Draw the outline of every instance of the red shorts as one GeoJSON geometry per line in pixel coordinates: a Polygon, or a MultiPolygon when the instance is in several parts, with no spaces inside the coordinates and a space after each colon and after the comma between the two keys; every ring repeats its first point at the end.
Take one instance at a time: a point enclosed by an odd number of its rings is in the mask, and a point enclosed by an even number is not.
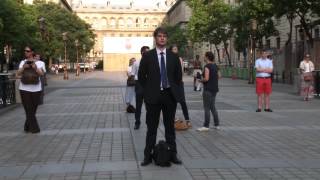
{"type": "Polygon", "coordinates": [[[272,90],[271,83],[271,78],[261,78],[257,77],[256,80],[256,92],[258,95],[263,94],[271,94],[272,90]]]}

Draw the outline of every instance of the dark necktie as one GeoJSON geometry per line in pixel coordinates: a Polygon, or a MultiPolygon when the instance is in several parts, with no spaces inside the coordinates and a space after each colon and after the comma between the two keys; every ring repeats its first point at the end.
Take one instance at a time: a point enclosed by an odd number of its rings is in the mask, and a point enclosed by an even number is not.
{"type": "Polygon", "coordinates": [[[161,78],[162,88],[165,88],[163,89],[167,88],[167,75],[165,62],[164,53],[162,52],[160,53],[161,57],[161,78]]]}

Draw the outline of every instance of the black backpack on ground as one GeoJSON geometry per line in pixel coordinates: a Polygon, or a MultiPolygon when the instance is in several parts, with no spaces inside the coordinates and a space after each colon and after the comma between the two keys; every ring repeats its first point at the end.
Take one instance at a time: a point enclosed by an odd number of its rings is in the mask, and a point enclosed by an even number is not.
{"type": "Polygon", "coordinates": [[[129,113],[135,113],[136,109],[135,110],[134,106],[130,105],[128,105],[126,110],[128,114],[129,113]]]}
{"type": "Polygon", "coordinates": [[[153,153],[153,158],[156,165],[163,167],[170,167],[171,165],[170,158],[171,160],[172,153],[170,147],[164,140],[160,140],[158,143],[158,144],[155,145],[153,153]]]}

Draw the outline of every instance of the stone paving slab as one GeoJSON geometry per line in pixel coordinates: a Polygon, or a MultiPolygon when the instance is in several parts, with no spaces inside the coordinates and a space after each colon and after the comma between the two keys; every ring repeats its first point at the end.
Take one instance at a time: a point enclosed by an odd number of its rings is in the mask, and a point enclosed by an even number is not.
{"type": "MultiPolygon", "coordinates": [[[[216,99],[218,112],[221,120],[221,130],[217,131],[212,129],[208,132],[197,132],[196,128],[201,126],[203,122],[202,93],[193,91],[191,77],[184,77],[187,103],[193,128],[186,131],[177,132],[177,140],[178,154],[185,164],[180,166],[174,165],[169,168],[163,168],[153,165],[141,168],[140,163],[143,158],[143,151],[145,143],[146,126],[144,122],[145,118],[145,108],[142,113],[142,124],[140,130],[133,130],[134,120],[134,115],[125,113],[124,95],[125,89],[125,73],[114,73],[95,72],[83,74],[79,78],[70,73],[70,80],[64,82],[61,76],[49,76],[49,83],[44,105],[39,107],[37,116],[41,129],[41,133],[36,135],[23,133],[24,112],[21,106],[0,115],[0,179],[19,179],[38,180],[51,179],[55,180],[100,179],[237,179],[320,179],[320,120],[320,100],[303,102],[301,98],[292,94],[288,86],[274,85],[275,90],[271,97],[271,106],[275,112],[271,113],[264,112],[256,113],[256,99],[254,86],[240,80],[222,79],[220,83],[220,91],[216,99]]],[[[164,139],[164,128],[161,121],[158,133],[158,139],[164,139]]],[[[183,117],[179,104],[176,116],[183,117]]]]}

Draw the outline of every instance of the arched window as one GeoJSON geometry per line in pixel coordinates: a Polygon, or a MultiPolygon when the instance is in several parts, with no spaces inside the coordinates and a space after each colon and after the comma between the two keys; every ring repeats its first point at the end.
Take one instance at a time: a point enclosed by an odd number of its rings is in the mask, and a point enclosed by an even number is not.
{"type": "Polygon", "coordinates": [[[116,26],[116,19],[113,17],[111,17],[110,20],[110,27],[115,28],[116,26]]]}
{"type": "Polygon", "coordinates": [[[141,21],[142,20],[138,17],[137,19],[136,17],[136,27],[140,27],[141,21]]]}
{"type": "Polygon", "coordinates": [[[157,18],[153,18],[152,21],[152,27],[157,27],[159,23],[157,18]]]}
{"type": "Polygon", "coordinates": [[[149,27],[149,20],[150,19],[146,18],[144,20],[144,27],[147,28],[149,27]]]}
{"type": "Polygon", "coordinates": [[[98,27],[99,21],[98,23],[98,18],[97,17],[93,17],[92,22],[92,26],[94,27],[98,27]]]}
{"type": "Polygon", "coordinates": [[[86,16],[85,19],[84,17],[85,22],[90,23],[90,18],[86,16]]]}
{"type": "Polygon", "coordinates": [[[127,21],[126,25],[127,23],[127,27],[133,27],[133,19],[132,18],[128,18],[127,21]]]}
{"type": "Polygon", "coordinates": [[[107,27],[108,25],[108,23],[107,18],[103,17],[101,20],[101,26],[103,27],[107,27]]]}
{"type": "Polygon", "coordinates": [[[118,21],[118,27],[120,28],[124,28],[125,27],[125,23],[123,18],[119,18],[118,21]]]}

